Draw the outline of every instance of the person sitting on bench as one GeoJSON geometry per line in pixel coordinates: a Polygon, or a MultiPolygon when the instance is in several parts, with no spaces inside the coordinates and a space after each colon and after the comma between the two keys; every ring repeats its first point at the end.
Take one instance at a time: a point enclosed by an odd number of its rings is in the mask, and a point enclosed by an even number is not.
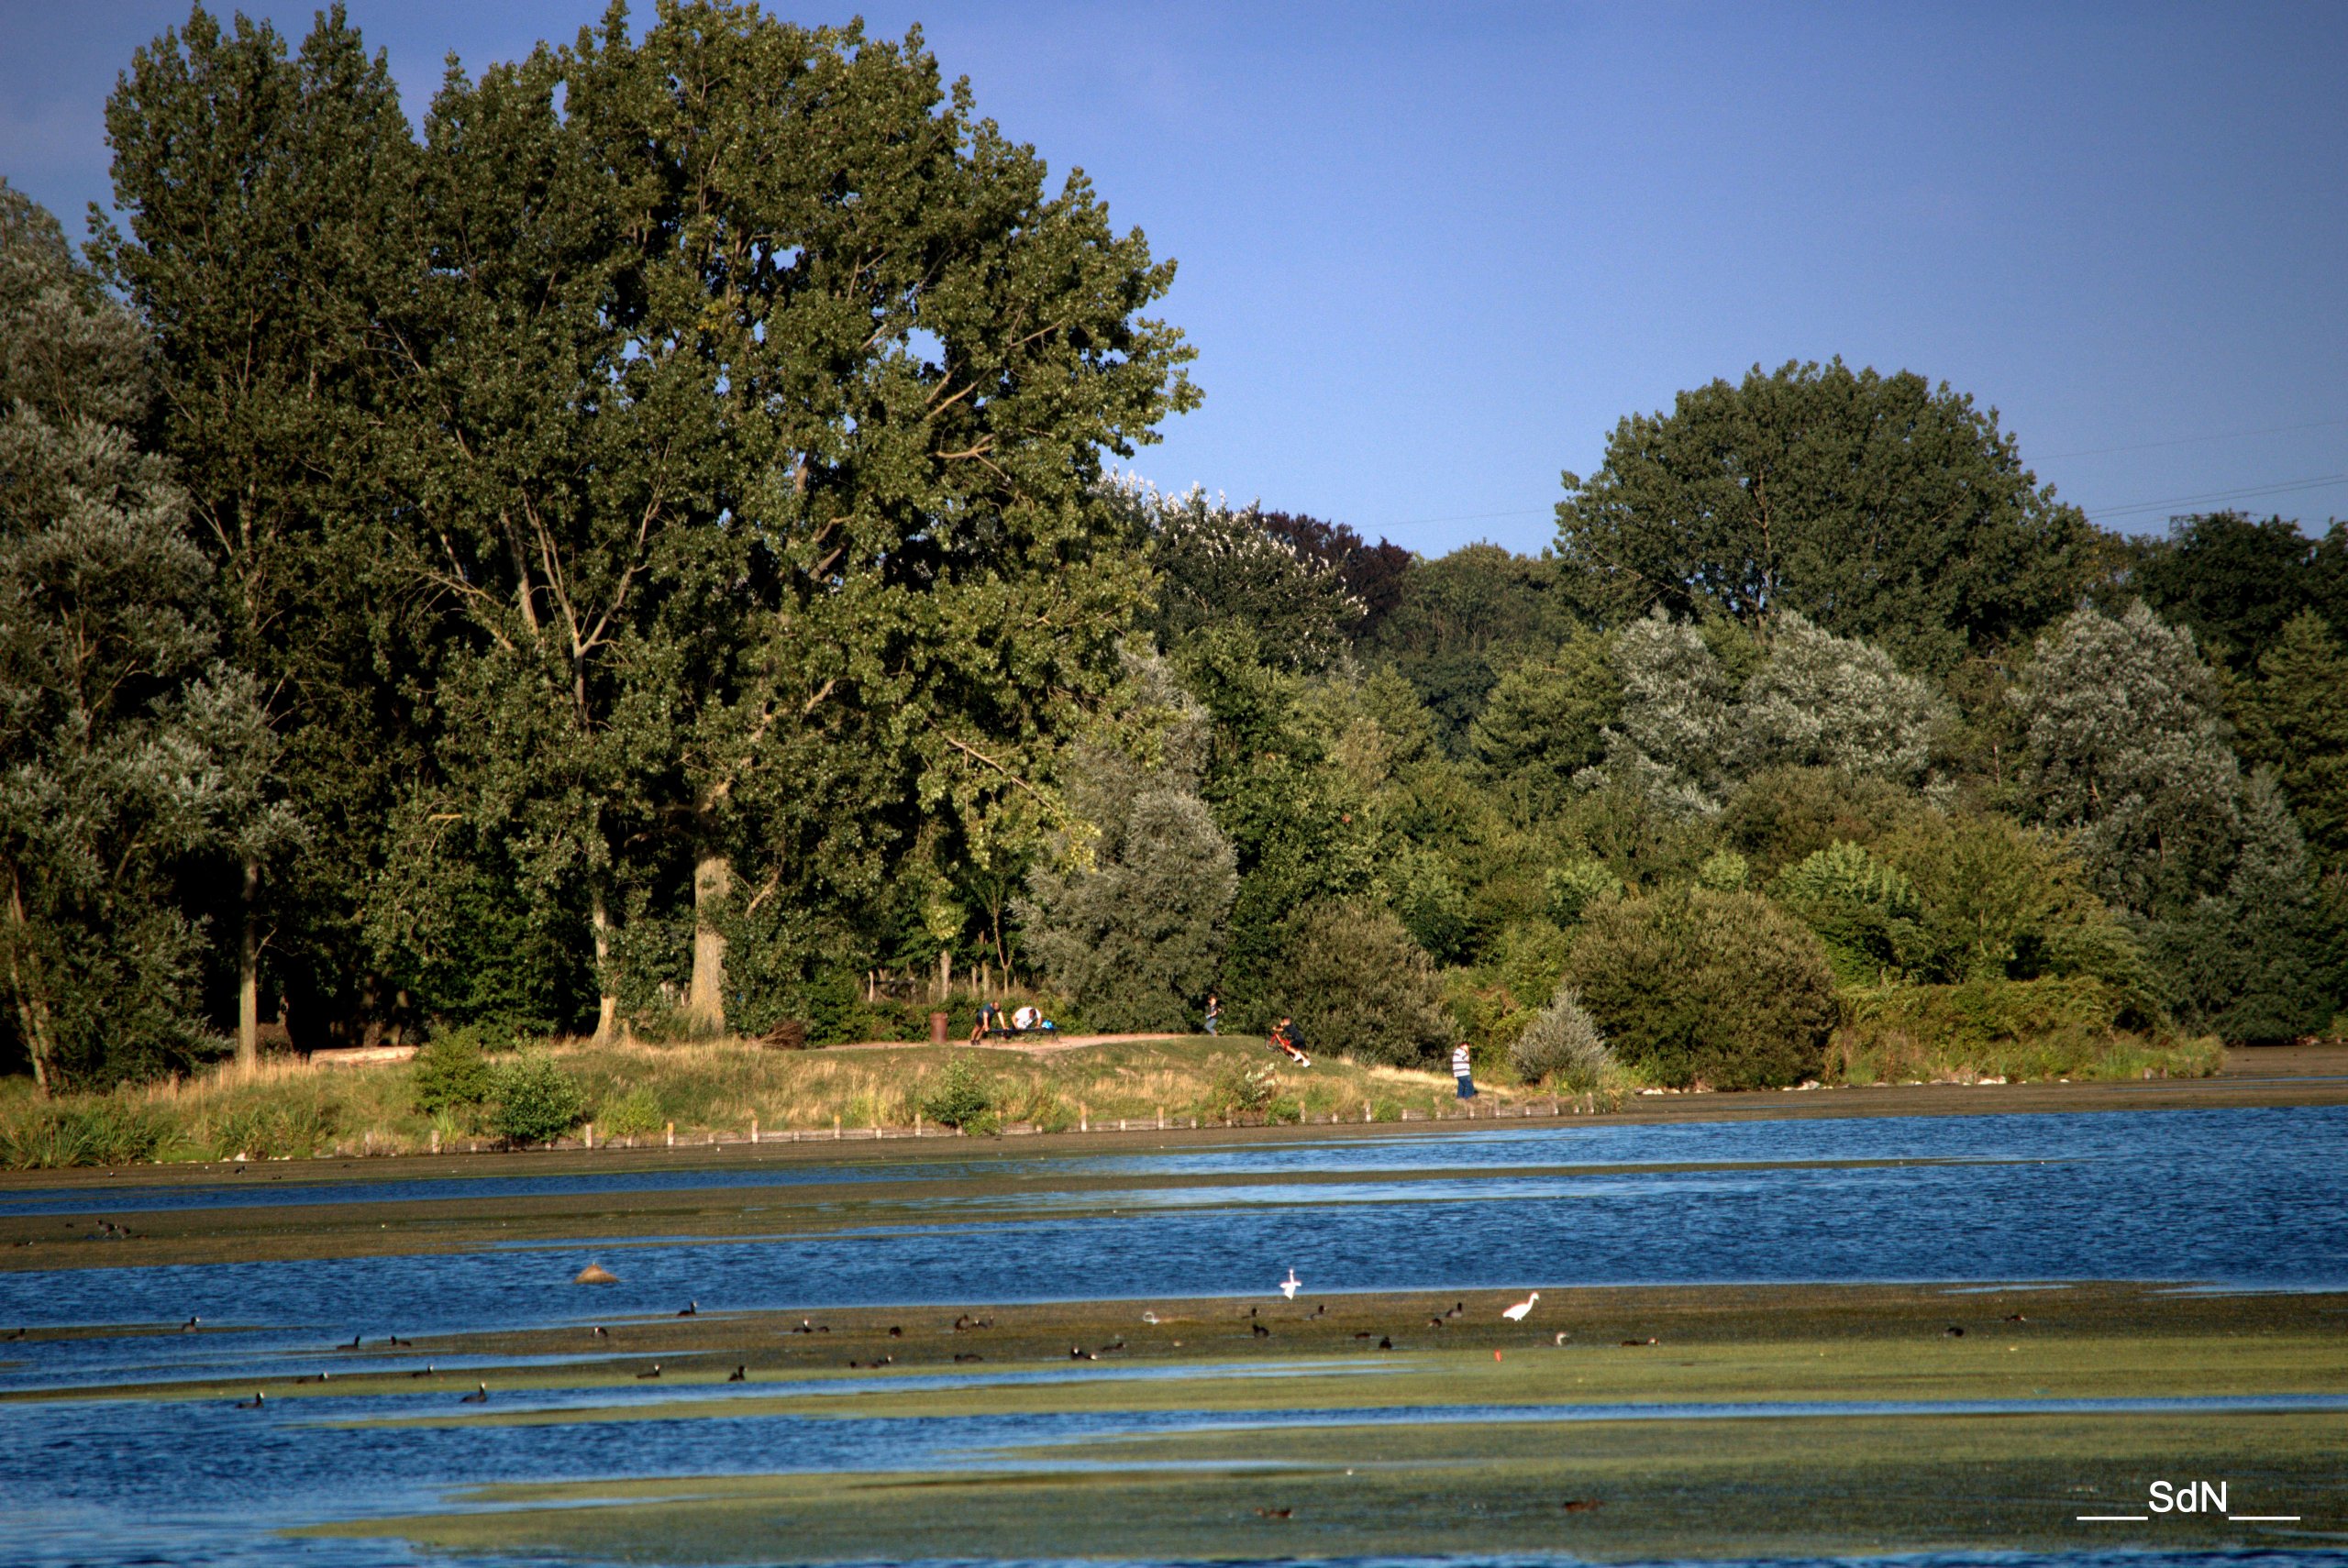
{"type": "Polygon", "coordinates": [[[1290,1018],[1284,1014],[1268,1036],[1267,1043],[1285,1055],[1297,1065],[1309,1067],[1312,1064],[1309,1057],[1302,1049],[1290,1018]]]}

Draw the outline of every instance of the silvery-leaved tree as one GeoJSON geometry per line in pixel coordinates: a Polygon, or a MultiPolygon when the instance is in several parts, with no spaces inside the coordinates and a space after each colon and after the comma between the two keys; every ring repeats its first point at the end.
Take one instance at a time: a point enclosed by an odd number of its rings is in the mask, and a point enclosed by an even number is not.
{"type": "Polygon", "coordinates": [[[0,182],[0,979],[12,1032],[42,1091],[96,1085],[184,1063],[204,1034],[198,996],[202,931],[188,882],[205,858],[221,856],[263,811],[250,788],[265,743],[251,680],[216,662],[208,564],[186,530],[186,503],[162,459],[133,438],[148,398],[144,334],[73,259],[50,215],[0,182]]]}
{"type": "Polygon", "coordinates": [[[1081,827],[1063,838],[1056,856],[1036,867],[1018,908],[1028,951],[1047,974],[1076,1000],[1091,1026],[1119,1030],[1186,1029],[1219,975],[1226,945],[1228,915],[1238,886],[1235,852],[1199,792],[1206,749],[1206,717],[1155,657],[1132,660],[1116,745],[1092,743],[1077,749],[1068,793],[1081,827]]]}
{"type": "Polygon", "coordinates": [[[584,907],[608,1032],[619,1006],[614,928],[624,905],[692,907],[684,1016],[699,1031],[726,1024],[728,942],[806,933],[776,914],[869,890],[906,853],[952,859],[1002,837],[1034,837],[1058,815],[1048,763],[1115,676],[1117,638],[1145,590],[1097,488],[1104,452],[1125,455],[1192,399],[1180,334],[1139,315],[1171,282],[1137,231],[1118,235],[1081,174],[1047,192],[1042,161],[973,114],[967,86],[944,87],[916,33],[900,44],[779,23],[747,5],[667,5],[637,42],[617,11],[573,45],[445,85],[429,119],[422,218],[433,266],[413,335],[414,569],[462,607],[471,637],[444,701],[449,724],[481,732],[478,757],[431,785],[418,829],[497,801],[504,842],[584,907]]]}
{"type": "Polygon", "coordinates": [[[1717,811],[1727,781],[1733,732],[1729,680],[1696,626],[1675,622],[1659,607],[1627,625],[1615,639],[1611,660],[1622,690],[1618,719],[1603,730],[1604,759],[1575,775],[1583,788],[1619,788],[1647,798],[1678,815],[1708,815],[1717,811]]]}
{"type": "Polygon", "coordinates": [[[2153,920],[2182,913],[2199,896],[2222,888],[2241,838],[2241,772],[2218,709],[2215,679],[2197,654],[2190,633],[2165,625],[2140,602],[2115,617],[2090,608],[2075,612],[2043,637],[2011,697],[2023,721],[2025,752],[2018,777],[2019,792],[2038,822],[2072,834],[2099,894],[2118,907],[2153,920]]]}
{"type": "Polygon", "coordinates": [[[1830,767],[1850,775],[1912,783],[1922,775],[1930,756],[1933,726],[1943,708],[1930,683],[1901,672],[1884,650],[1855,638],[1833,635],[1794,610],[1769,618],[1762,636],[1767,659],[1744,684],[1734,715],[1736,761],[1740,777],[1773,766],[1830,767]]]}

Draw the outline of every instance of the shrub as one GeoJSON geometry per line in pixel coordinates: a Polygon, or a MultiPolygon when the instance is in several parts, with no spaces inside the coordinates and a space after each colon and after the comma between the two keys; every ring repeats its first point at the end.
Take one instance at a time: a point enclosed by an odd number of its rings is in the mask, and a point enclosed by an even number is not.
{"type": "Polygon", "coordinates": [[[2016,1078],[2136,1077],[2148,1068],[2171,1076],[2205,1076],[2217,1070],[2221,1055],[2214,1039],[2147,1038],[2119,1028],[2130,1004],[2124,993],[2091,975],[2019,981],[1983,977],[1951,985],[1891,986],[1844,992],[1846,1023],[1833,1035],[1833,1071],[1848,1081],[1866,1082],[2000,1076],[2016,1078]]]}
{"type": "Polygon", "coordinates": [[[0,1165],[13,1169],[131,1164],[158,1158],[169,1138],[170,1123],[161,1113],[117,1096],[59,1101],[26,1099],[0,1110],[0,1165]]]}
{"type": "Polygon", "coordinates": [[[583,1117],[585,1100],[578,1086],[551,1058],[539,1052],[524,1052],[498,1065],[493,1073],[494,1107],[490,1119],[491,1130],[512,1144],[524,1145],[550,1141],[564,1134],[583,1117]]]}
{"type": "Polygon", "coordinates": [[[1604,862],[1587,856],[1576,856],[1546,875],[1547,911],[1556,923],[1568,927],[1580,920],[1585,911],[1600,900],[1622,893],[1624,884],[1604,862]]]}
{"type": "Polygon", "coordinates": [[[1527,1084],[1553,1077],[1557,1086],[1581,1092],[1597,1088],[1617,1065],[1601,1031],[1582,1004],[1578,989],[1565,983],[1509,1050],[1510,1066],[1527,1084]]]}
{"type": "Polygon", "coordinates": [[[1719,891],[1733,891],[1746,887],[1750,873],[1750,864],[1744,856],[1732,849],[1722,847],[1709,856],[1697,867],[1696,880],[1700,886],[1719,891]]]}
{"type": "Polygon", "coordinates": [[[296,1096],[240,1100],[230,1105],[211,1125],[206,1142],[214,1158],[262,1160],[311,1157],[327,1150],[341,1122],[338,1105],[319,1096],[296,1096]]]}
{"type": "Polygon", "coordinates": [[[1789,1084],[1821,1070],[1824,1040],[1838,1016],[1831,973],[1817,939],[1799,922],[1757,895],[1693,888],[1602,904],[1586,919],[1568,962],[1567,976],[1620,1060],[1659,1083],[1730,1089],[1789,1084]]]}
{"type": "Polygon", "coordinates": [[[1265,1110],[1274,1103],[1281,1087],[1277,1066],[1270,1062],[1232,1056],[1222,1065],[1209,1086],[1206,1109],[1212,1113],[1228,1118],[1240,1113],[1265,1110]]]}
{"type": "Polygon", "coordinates": [[[1124,758],[1096,753],[1075,779],[1074,798],[1100,832],[1090,868],[1066,871],[1046,864],[1030,874],[1030,896],[1019,903],[1029,949],[1058,987],[1067,991],[1097,1027],[1116,1031],[1188,1028],[1194,1003],[1213,986],[1225,950],[1228,919],[1237,887],[1235,850],[1202,800],[1180,779],[1145,775],[1124,758]]]}
{"type": "Polygon", "coordinates": [[[421,1048],[411,1063],[412,1099],[415,1112],[428,1117],[444,1110],[461,1110],[478,1107],[493,1097],[495,1074],[481,1050],[479,1033],[469,1026],[439,1035],[421,1048]]]}
{"type": "Polygon", "coordinates": [[[629,1139],[650,1136],[661,1131],[666,1121],[663,1105],[657,1092],[649,1085],[638,1085],[601,1106],[599,1118],[605,1139],[629,1139]]]}
{"type": "Polygon", "coordinates": [[[919,1102],[923,1115],[943,1126],[963,1128],[980,1121],[992,1109],[991,1099],[978,1077],[975,1067],[967,1056],[958,1056],[951,1060],[933,1088],[919,1102]]]}
{"type": "Polygon", "coordinates": [[[1856,843],[1838,840],[1784,870],[1776,880],[1778,900],[1801,918],[1821,939],[1837,978],[1847,984],[1872,984],[1904,972],[1920,955],[1926,944],[1919,922],[1921,904],[1911,880],[1856,843]]]}
{"type": "Polygon", "coordinates": [[[1326,1050],[1360,1060],[1394,1065],[1412,1064],[1446,1048],[1452,1030],[1443,1006],[1443,984],[1428,956],[1391,913],[1359,901],[1326,901],[1306,906],[1288,946],[1286,973],[1275,990],[1277,1009],[1291,1016],[1307,1050],[1326,1050]]]}

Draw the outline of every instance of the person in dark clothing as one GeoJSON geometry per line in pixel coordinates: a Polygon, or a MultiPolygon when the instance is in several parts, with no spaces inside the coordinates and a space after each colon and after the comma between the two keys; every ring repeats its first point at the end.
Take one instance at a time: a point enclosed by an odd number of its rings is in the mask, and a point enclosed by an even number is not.
{"type": "Polygon", "coordinates": [[[1268,1036],[1268,1044],[1285,1055],[1298,1065],[1309,1067],[1312,1062],[1303,1050],[1290,1017],[1284,1014],[1268,1036]]]}

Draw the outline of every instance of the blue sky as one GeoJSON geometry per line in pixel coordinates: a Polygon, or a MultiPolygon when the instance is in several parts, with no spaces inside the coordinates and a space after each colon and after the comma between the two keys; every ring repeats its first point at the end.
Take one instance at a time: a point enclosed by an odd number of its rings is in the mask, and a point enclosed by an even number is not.
{"type": "MultiPolygon", "coordinates": [[[[1997,406],[2041,478],[2114,527],[2160,528],[2170,513],[2230,503],[2320,525],[2348,502],[2348,6],[1981,5],[903,5],[868,6],[870,28],[893,36],[918,20],[947,73],[969,76],[980,108],[1059,168],[1085,167],[1121,224],[1138,225],[1181,269],[1165,311],[1195,342],[1206,402],[1133,465],[1150,480],[1332,518],[1432,553],[1479,537],[1534,551],[1551,541],[1559,469],[1595,468],[1614,421],[1711,379],[1804,358],[1917,370],[1997,406]]],[[[150,0],[0,0],[0,171],[67,218],[107,193],[102,103],[132,49],[186,13],[150,0]]],[[[349,11],[420,111],[451,49],[474,67],[595,18],[597,0],[353,0],[349,11]]],[[[298,37],[310,5],[249,4],[298,37]]],[[[778,13],[812,24],[849,14],[777,4],[778,13]]]]}

